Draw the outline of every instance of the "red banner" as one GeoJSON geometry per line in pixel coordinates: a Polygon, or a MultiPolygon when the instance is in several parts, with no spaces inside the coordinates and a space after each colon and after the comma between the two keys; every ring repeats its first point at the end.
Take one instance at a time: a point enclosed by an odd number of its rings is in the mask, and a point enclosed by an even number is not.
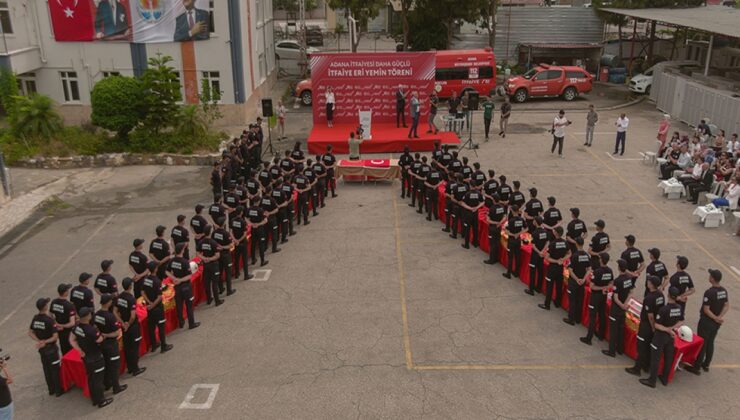
{"type": "Polygon", "coordinates": [[[313,99],[313,114],[314,124],[322,124],[326,122],[326,88],[331,87],[335,96],[334,123],[348,123],[360,125],[358,111],[372,110],[372,123],[396,122],[396,91],[401,83],[406,94],[406,121],[410,124],[410,112],[408,108],[411,101],[411,93],[417,92],[421,105],[422,121],[429,112],[428,98],[434,86],[435,66],[435,52],[387,52],[385,53],[319,53],[311,55],[311,76],[313,99]]]}

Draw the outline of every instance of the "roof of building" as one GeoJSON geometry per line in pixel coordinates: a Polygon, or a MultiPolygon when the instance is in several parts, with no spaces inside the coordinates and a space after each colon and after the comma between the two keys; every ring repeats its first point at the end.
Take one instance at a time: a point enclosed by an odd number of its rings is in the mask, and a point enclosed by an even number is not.
{"type": "Polygon", "coordinates": [[[656,21],[666,25],[686,27],[714,34],[723,35],[740,39],[740,9],[723,6],[707,6],[703,7],[676,9],[656,8],[634,9],[627,9],[605,8],[600,10],[608,12],[641,19],[656,21]]]}
{"type": "Polygon", "coordinates": [[[521,46],[534,48],[541,49],[591,49],[602,48],[602,44],[593,44],[585,43],[587,44],[567,43],[522,43],[521,46]]]}

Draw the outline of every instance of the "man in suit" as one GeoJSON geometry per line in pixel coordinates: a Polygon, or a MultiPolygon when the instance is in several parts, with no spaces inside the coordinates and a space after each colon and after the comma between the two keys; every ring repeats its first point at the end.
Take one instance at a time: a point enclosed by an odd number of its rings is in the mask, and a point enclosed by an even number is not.
{"type": "Polygon", "coordinates": [[[126,7],[117,0],[101,0],[97,7],[94,26],[97,40],[114,35],[124,33],[129,30],[128,17],[126,11],[126,7]]]}
{"type": "Polygon", "coordinates": [[[209,26],[208,28],[209,15],[208,11],[195,8],[195,0],[183,0],[183,5],[186,12],[180,15],[176,18],[176,27],[174,37],[174,41],[178,42],[182,41],[201,40],[209,39],[209,26]]]}
{"type": "Polygon", "coordinates": [[[702,173],[699,181],[695,183],[688,184],[689,197],[688,199],[691,203],[696,204],[698,203],[698,197],[700,192],[705,192],[710,191],[712,184],[714,180],[714,174],[710,171],[709,167],[710,167],[709,163],[702,163],[702,173]]]}
{"type": "Polygon", "coordinates": [[[397,127],[400,127],[400,124],[403,123],[403,127],[407,127],[405,119],[405,92],[403,91],[403,87],[400,83],[395,94],[396,98],[397,125],[397,127]]]}

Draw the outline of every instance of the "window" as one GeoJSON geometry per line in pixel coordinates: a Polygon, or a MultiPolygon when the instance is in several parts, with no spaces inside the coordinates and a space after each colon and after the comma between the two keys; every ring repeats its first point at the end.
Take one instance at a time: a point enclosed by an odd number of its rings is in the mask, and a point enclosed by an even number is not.
{"type": "Polygon", "coordinates": [[[300,49],[300,45],[294,42],[283,42],[278,45],[278,48],[287,49],[293,49],[298,50],[300,49]]]}
{"type": "Polygon", "coordinates": [[[211,33],[215,33],[215,27],[214,10],[215,12],[214,0],[210,0],[209,3],[209,32],[211,33]]]}
{"type": "Polygon", "coordinates": [[[211,95],[220,98],[222,91],[220,87],[220,73],[216,71],[202,71],[202,78],[210,85],[211,91],[211,95]]]}
{"type": "Polygon", "coordinates": [[[104,71],[102,72],[103,78],[106,78],[114,76],[119,76],[122,74],[118,71],[104,71]]]}
{"type": "Polygon", "coordinates": [[[10,10],[7,1],[0,1],[0,31],[4,34],[12,34],[13,32],[10,16],[10,10]]]}
{"type": "Polygon", "coordinates": [[[28,96],[33,94],[37,92],[35,77],[35,73],[26,73],[17,76],[17,82],[19,90],[22,95],[28,96]]]}
{"type": "Polygon", "coordinates": [[[480,67],[479,70],[479,78],[484,79],[488,79],[493,78],[494,70],[493,72],[493,67],[489,66],[485,66],[487,67],[480,67]]]}
{"type": "Polygon", "coordinates": [[[259,54],[259,76],[260,80],[263,80],[266,76],[267,73],[266,68],[266,64],[265,55],[266,54],[263,53],[259,54]]]}
{"type": "Polygon", "coordinates": [[[573,71],[566,71],[566,78],[570,79],[573,78],[586,78],[587,76],[583,72],[579,71],[571,70],[573,71]]]}
{"type": "Polygon", "coordinates": [[[76,102],[80,100],[79,88],[79,84],[76,72],[64,72],[60,72],[64,94],[65,102],[76,102]]]}
{"type": "Polygon", "coordinates": [[[435,79],[440,81],[445,80],[467,80],[468,78],[469,72],[468,68],[438,68],[435,73],[435,79]]]}
{"type": "Polygon", "coordinates": [[[262,23],[264,19],[263,14],[263,7],[262,0],[256,0],[256,21],[258,24],[262,23]]]}
{"type": "Polygon", "coordinates": [[[562,75],[562,70],[546,70],[539,73],[538,73],[535,79],[536,81],[552,80],[560,78],[562,75]]]}

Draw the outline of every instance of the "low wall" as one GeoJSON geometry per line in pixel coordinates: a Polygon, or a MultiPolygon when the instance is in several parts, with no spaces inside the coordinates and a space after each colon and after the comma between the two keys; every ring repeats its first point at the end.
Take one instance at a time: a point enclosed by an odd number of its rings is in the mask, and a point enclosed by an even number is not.
{"type": "Polygon", "coordinates": [[[62,157],[38,158],[28,159],[16,161],[13,166],[26,168],[47,169],[66,169],[100,167],[111,167],[141,165],[195,166],[211,166],[213,162],[219,158],[219,154],[199,155],[160,154],[154,155],[128,153],[118,153],[114,154],[104,154],[93,156],[84,156],[62,157]]]}

